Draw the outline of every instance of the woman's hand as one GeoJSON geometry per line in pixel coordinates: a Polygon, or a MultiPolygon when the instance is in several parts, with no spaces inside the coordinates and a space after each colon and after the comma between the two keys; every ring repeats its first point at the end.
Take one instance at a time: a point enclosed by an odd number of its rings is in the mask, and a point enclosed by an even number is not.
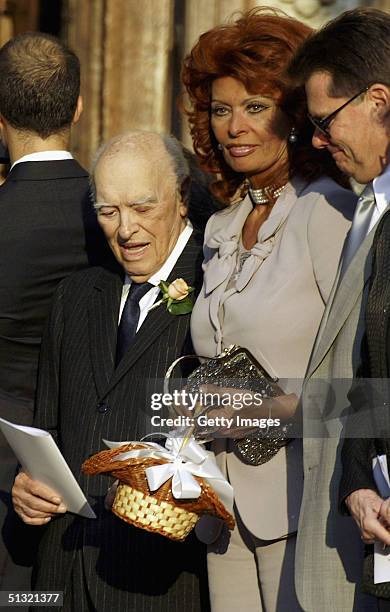
{"type": "Polygon", "coordinates": [[[194,432],[195,438],[204,440],[205,439],[209,440],[220,437],[235,438],[242,438],[259,431],[258,425],[253,423],[253,418],[251,413],[245,408],[238,411],[230,406],[225,406],[220,408],[213,408],[205,412],[195,419],[195,428],[194,432]],[[251,422],[242,423],[242,419],[247,419],[251,422]]]}
{"type": "Polygon", "coordinates": [[[192,412],[195,425],[195,436],[199,438],[220,437],[241,438],[255,432],[272,428],[289,421],[293,418],[298,404],[298,398],[294,393],[270,398],[262,398],[260,394],[248,390],[220,387],[216,385],[203,385],[200,390],[204,399],[198,411],[192,412]],[[258,426],[261,419],[263,427],[258,426]]]}
{"type": "Polygon", "coordinates": [[[49,522],[53,516],[66,513],[67,509],[60,496],[54,490],[38,481],[34,480],[22,470],[16,477],[12,490],[12,499],[15,510],[24,523],[31,525],[43,525],[49,522]]]}

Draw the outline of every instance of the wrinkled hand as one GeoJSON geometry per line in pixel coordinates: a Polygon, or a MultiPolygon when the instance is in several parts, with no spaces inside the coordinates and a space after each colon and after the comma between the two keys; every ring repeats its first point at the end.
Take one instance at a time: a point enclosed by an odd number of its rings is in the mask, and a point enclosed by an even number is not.
{"type": "Polygon", "coordinates": [[[390,531],[390,498],[387,499],[383,501],[380,509],[380,520],[383,525],[390,531]]]}
{"type": "Polygon", "coordinates": [[[372,544],[374,540],[378,540],[390,546],[390,534],[388,530],[390,526],[390,521],[389,500],[385,501],[373,490],[369,489],[360,489],[351,493],[345,500],[345,502],[352,516],[360,529],[362,540],[367,544],[372,544]]]}
{"type": "Polygon", "coordinates": [[[68,510],[60,497],[54,490],[38,481],[34,480],[22,470],[16,477],[12,490],[12,499],[15,511],[25,524],[32,525],[43,525],[49,522],[53,516],[64,514],[68,510]]]}

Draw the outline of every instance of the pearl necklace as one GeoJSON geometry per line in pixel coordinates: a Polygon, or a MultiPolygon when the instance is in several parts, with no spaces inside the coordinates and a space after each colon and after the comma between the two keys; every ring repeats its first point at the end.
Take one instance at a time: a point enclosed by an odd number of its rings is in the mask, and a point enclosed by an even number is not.
{"type": "Polygon", "coordinates": [[[286,186],[286,184],[282,186],[275,189],[274,186],[270,186],[262,188],[256,189],[249,188],[249,194],[254,204],[268,204],[275,200],[279,197],[286,186]]]}

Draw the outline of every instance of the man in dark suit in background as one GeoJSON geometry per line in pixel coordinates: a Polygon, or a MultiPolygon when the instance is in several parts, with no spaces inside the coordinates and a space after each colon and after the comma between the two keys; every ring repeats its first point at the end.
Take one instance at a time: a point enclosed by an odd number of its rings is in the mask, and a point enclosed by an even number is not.
{"type": "Polygon", "coordinates": [[[126,524],[103,508],[109,480],[103,476],[89,477],[79,473],[83,459],[105,447],[102,440],[136,440],[153,430],[151,423],[151,393],[162,390],[162,379],[171,362],[181,355],[192,352],[189,329],[190,314],[171,315],[164,304],[149,310],[159,296],[158,282],[165,280],[170,283],[179,278],[199,290],[201,282],[202,237],[196,234],[187,218],[189,183],[189,170],[180,145],[174,138],[138,131],[111,140],[99,155],[94,170],[98,218],[110,246],[122,268],[122,275],[97,268],[83,271],[62,282],[55,295],[52,312],[42,347],[37,402],[36,424],[52,432],[70,466],[93,505],[98,519],[90,520],[63,514],[66,509],[56,493],[22,473],[17,476],[13,491],[14,505],[21,518],[30,525],[47,525],[38,557],[36,589],[65,591],[65,610],[134,611],[208,610],[204,549],[191,535],[185,543],[176,543],[126,524]]]}
{"type": "MultiPolygon", "coordinates": [[[[0,49],[0,137],[9,152],[12,167],[0,190],[0,207],[1,221],[0,246],[0,416],[11,421],[27,425],[32,423],[38,361],[42,332],[52,295],[59,281],[74,271],[100,261],[106,246],[89,198],[88,174],[72,157],[68,150],[71,127],[78,119],[82,110],[79,59],[55,38],[39,33],[27,33],[12,39],[0,49]]],[[[13,538],[15,526],[10,510],[10,493],[16,470],[16,460],[0,433],[0,526],[3,532],[0,547],[0,584],[4,589],[29,588],[29,579],[22,566],[28,566],[34,548],[25,541],[26,534],[13,538]]]]}

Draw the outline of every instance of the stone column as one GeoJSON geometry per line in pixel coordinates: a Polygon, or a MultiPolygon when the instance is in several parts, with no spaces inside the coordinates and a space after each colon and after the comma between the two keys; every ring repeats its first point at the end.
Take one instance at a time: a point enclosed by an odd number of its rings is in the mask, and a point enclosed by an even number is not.
{"type": "Polygon", "coordinates": [[[171,111],[171,55],[173,44],[174,18],[173,20],[174,0],[105,0],[85,0],[81,3],[76,0],[68,0],[68,42],[79,56],[82,64],[82,92],[85,99],[85,114],[74,137],[74,148],[79,159],[88,166],[91,157],[99,144],[117,133],[134,128],[169,131],[171,111]]]}
{"type": "Polygon", "coordinates": [[[81,90],[84,106],[84,111],[77,126],[73,128],[72,147],[72,152],[83,165],[89,168],[92,156],[103,139],[102,133],[103,129],[103,106],[102,89],[104,62],[104,35],[105,31],[104,20],[104,0],[85,0],[81,3],[76,0],[68,0],[68,4],[64,19],[65,36],[69,45],[78,55],[81,65],[81,90]]]}
{"type": "MultiPolygon", "coordinates": [[[[187,129],[174,110],[175,98],[179,89],[179,74],[182,57],[189,51],[201,33],[226,20],[233,14],[260,5],[266,5],[279,8],[314,27],[318,27],[344,10],[364,4],[362,0],[143,0],[63,0],[65,8],[64,17],[64,34],[81,59],[82,69],[82,92],[85,104],[85,113],[74,133],[74,150],[81,162],[87,165],[99,144],[117,133],[134,128],[168,131],[173,130],[191,147],[187,129]]],[[[390,0],[368,0],[371,6],[375,5],[384,10],[390,10],[390,0]]]]}

